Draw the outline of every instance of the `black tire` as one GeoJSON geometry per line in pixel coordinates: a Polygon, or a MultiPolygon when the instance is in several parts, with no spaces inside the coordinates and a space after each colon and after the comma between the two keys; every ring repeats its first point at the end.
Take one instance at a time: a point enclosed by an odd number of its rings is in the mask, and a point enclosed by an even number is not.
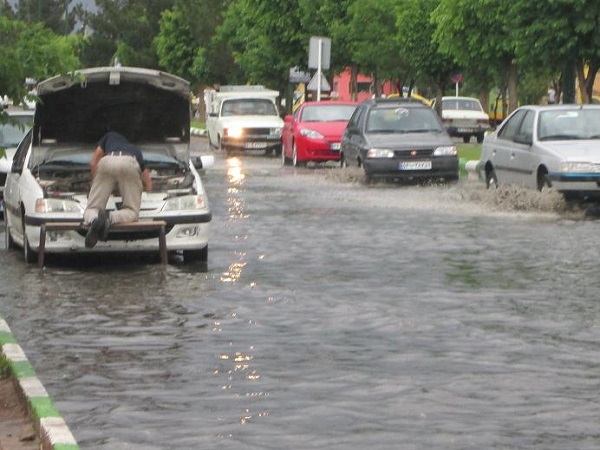
{"type": "Polygon", "coordinates": [[[498,181],[496,173],[494,169],[490,169],[492,170],[486,170],[486,188],[489,189],[497,189],[498,187],[498,181]]]}
{"type": "Polygon", "coordinates": [[[17,247],[10,233],[9,228],[8,219],[7,221],[5,217],[5,241],[6,249],[11,250],[15,250],[17,247]]]}
{"type": "Polygon", "coordinates": [[[284,166],[288,165],[289,164],[289,160],[286,155],[285,152],[284,148],[282,146],[281,157],[281,165],[284,166]]]}
{"type": "Polygon", "coordinates": [[[538,175],[537,183],[538,185],[538,190],[541,192],[548,189],[552,188],[552,185],[545,170],[542,170],[538,175]]]}
{"type": "Polygon", "coordinates": [[[365,184],[371,184],[373,180],[372,174],[368,172],[367,171],[363,165],[363,169],[365,184]]]}
{"type": "Polygon", "coordinates": [[[208,259],[208,246],[198,250],[183,250],[183,258],[185,263],[189,263],[200,262],[206,263],[208,259]]]}
{"type": "Polygon", "coordinates": [[[484,139],[484,133],[480,133],[476,135],[477,141],[477,143],[482,143],[484,139]]]}
{"type": "Polygon", "coordinates": [[[306,162],[304,161],[298,161],[297,148],[295,141],[293,144],[292,153],[292,162],[293,166],[298,167],[302,167],[306,166],[306,162]]]}
{"type": "Polygon", "coordinates": [[[23,251],[24,261],[29,264],[33,264],[33,263],[37,262],[38,257],[38,253],[32,250],[29,244],[26,231],[25,224],[23,224],[23,251]]]}
{"type": "Polygon", "coordinates": [[[340,168],[344,169],[348,167],[348,164],[343,153],[340,156],[340,168]]]}
{"type": "Polygon", "coordinates": [[[466,135],[464,136],[463,137],[463,142],[466,143],[470,143],[471,136],[470,135],[466,135]]]}

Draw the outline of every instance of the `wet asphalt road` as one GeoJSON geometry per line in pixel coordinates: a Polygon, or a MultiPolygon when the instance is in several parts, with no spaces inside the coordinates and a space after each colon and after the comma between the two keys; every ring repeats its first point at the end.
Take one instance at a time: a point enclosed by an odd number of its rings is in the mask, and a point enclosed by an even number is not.
{"type": "MultiPolygon", "coordinates": [[[[448,186],[363,185],[357,172],[343,172],[336,167],[282,168],[278,160],[257,154],[232,157],[216,153],[216,164],[204,176],[214,215],[208,265],[184,265],[175,259],[167,266],[141,260],[52,261],[43,271],[23,263],[20,253],[1,251],[2,276],[0,312],[10,325],[82,449],[382,449],[598,449],[600,326],[597,222],[561,209],[555,197],[519,192],[490,193],[477,181],[448,186]]],[[[196,152],[208,152],[202,139],[193,139],[196,152]]]]}

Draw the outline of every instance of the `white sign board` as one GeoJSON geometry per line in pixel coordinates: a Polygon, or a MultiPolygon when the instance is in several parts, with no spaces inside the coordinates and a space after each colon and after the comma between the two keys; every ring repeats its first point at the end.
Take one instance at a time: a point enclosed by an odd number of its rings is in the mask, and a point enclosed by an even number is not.
{"type": "Polygon", "coordinates": [[[308,67],[314,69],[320,68],[322,70],[326,70],[330,68],[331,46],[331,38],[314,36],[310,38],[309,55],[309,62],[308,67]],[[319,62],[319,55],[321,59],[319,62]]]}

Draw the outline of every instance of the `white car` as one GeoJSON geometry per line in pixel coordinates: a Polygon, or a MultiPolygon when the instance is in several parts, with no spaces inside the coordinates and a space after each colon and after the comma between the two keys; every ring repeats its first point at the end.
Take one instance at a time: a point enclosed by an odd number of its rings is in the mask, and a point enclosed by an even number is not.
{"type": "Polygon", "coordinates": [[[464,143],[469,143],[472,136],[476,137],[478,143],[483,142],[485,132],[490,129],[489,115],[484,110],[478,99],[470,97],[447,96],[442,98],[442,120],[449,135],[455,137],[462,137],[464,143]]]}
{"type": "Polygon", "coordinates": [[[12,165],[12,161],[18,145],[31,127],[33,122],[33,111],[17,109],[8,109],[4,111],[6,115],[4,123],[0,123],[0,148],[5,152],[0,158],[0,215],[4,214],[4,203],[3,199],[4,193],[4,188],[7,175],[12,165]]]}
{"type": "MultiPolygon", "coordinates": [[[[207,259],[209,233],[212,216],[208,199],[199,173],[190,157],[190,100],[189,83],[185,80],[161,71],[122,67],[98,67],[52,78],[39,83],[37,91],[40,100],[35,111],[33,127],[19,145],[6,181],[5,196],[6,248],[22,247],[26,262],[35,262],[39,248],[41,224],[52,222],[81,223],[86,206],[91,180],[89,164],[97,142],[108,129],[116,129],[124,134],[142,150],[146,166],[152,171],[153,191],[143,193],[139,221],[165,220],[167,250],[182,252],[185,261],[207,259]]],[[[85,229],[72,231],[54,231],[46,237],[45,253],[157,251],[157,234],[117,233],[109,234],[107,241],[100,241],[92,250],[84,246],[85,229]]],[[[110,210],[120,207],[121,199],[115,190],[106,208],[110,210]]],[[[209,157],[201,161],[205,167],[211,162],[209,157]]]]}
{"type": "Polygon", "coordinates": [[[568,198],[591,199],[600,198],[600,105],[552,105],[548,106],[523,106],[514,111],[495,132],[486,135],[482,148],[479,166],[484,173],[488,187],[495,187],[501,184],[512,184],[540,190],[546,187],[552,187],[561,192],[568,198]]]}

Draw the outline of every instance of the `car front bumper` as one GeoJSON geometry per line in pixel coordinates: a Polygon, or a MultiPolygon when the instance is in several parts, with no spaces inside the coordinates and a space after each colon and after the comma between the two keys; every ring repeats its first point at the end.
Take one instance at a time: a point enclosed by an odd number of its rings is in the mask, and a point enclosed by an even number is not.
{"type": "MultiPolygon", "coordinates": [[[[85,247],[85,229],[81,228],[77,230],[59,231],[48,231],[46,235],[45,253],[73,253],[96,252],[126,252],[157,251],[157,233],[152,232],[120,233],[109,234],[108,241],[100,241],[91,249],[85,247]]],[[[167,251],[190,250],[200,249],[207,246],[210,233],[212,216],[209,212],[204,214],[198,214],[191,216],[167,219],[166,236],[167,251]]],[[[39,249],[40,237],[40,225],[43,223],[64,221],[59,219],[50,220],[37,217],[26,217],[27,231],[27,237],[29,244],[35,252],[39,249]]],[[[156,217],[157,220],[165,220],[165,218],[156,217]]]]}
{"type": "Polygon", "coordinates": [[[458,158],[454,157],[438,157],[421,161],[431,161],[431,169],[416,170],[405,170],[401,168],[402,162],[417,162],[417,161],[392,158],[371,158],[365,159],[363,163],[365,172],[368,176],[382,178],[396,178],[408,180],[437,179],[457,180],[459,175],[459,167],[458,158]]]}
{"type": "Polygon", "coordinates": [[[281,139],[267,138],[268,137],[262,138],[258,137],[254,138],[232,138],[224,137],[221,142],[221,146],[225,149],[244,150],[266,150],[275,148],[281,146],[281,139]]]}

